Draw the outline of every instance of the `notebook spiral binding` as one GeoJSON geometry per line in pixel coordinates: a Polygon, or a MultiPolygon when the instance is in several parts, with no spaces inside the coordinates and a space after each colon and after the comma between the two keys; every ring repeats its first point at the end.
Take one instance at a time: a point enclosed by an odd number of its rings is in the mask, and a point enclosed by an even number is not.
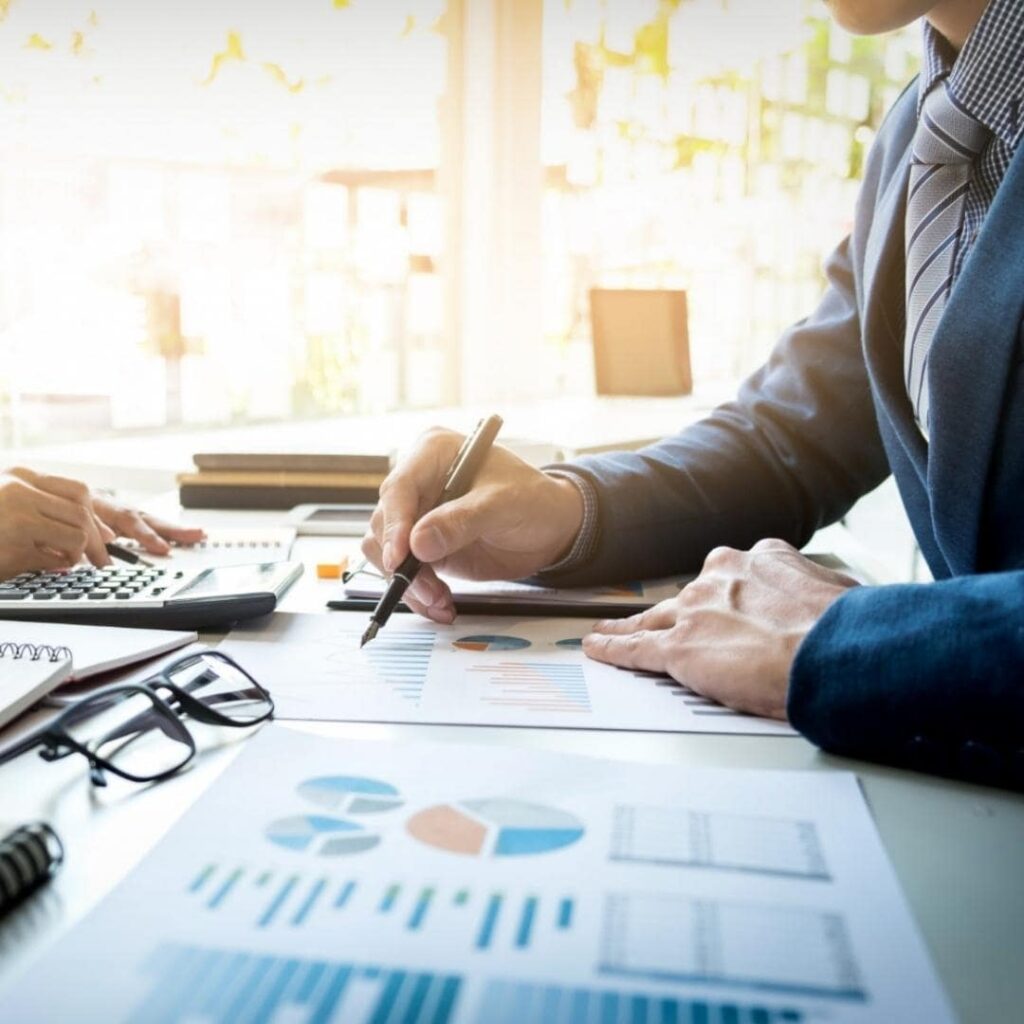
{"type": "Polygon", "coordinates": [[[17,828],[5,836],[0,836],[0,916],[53,875],[64,860],[64,851],[62,843],[54,830],[45,822],[37,822],[17,828]]]}
{"type": "Polygon", "coordinates": [[[72,657],[72,652],[65,646],[52,646],[43,644],[19,643],[3,641],[0,645],[0,659],[58,662],[72,657]]]}

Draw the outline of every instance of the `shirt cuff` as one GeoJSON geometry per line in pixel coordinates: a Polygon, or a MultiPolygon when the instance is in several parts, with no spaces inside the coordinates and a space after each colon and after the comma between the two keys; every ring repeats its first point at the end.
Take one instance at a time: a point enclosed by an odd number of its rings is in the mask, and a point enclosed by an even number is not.
{"type": "Polygon", "coordinates": [[[598,498],[596,489],[588,479],[574,472],[559,469],[543,470],[550,477],[567,480],[575,486],[583,502],[583,518],[580,528],[572,545],[567,554],[555,563],[540,570],[540,574],[548,575],[578,568],[587,562],[592,556],[597,544],[599,528],[598,498]]]}

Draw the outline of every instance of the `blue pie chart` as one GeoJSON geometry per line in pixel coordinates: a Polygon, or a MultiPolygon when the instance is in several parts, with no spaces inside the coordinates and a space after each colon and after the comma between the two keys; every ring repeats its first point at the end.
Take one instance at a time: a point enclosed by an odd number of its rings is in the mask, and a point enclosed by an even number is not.
{"type": "Polygon", "coordinates": [[[531,646],[530,641],[523,638],[507,635],[493,635],[485,634],[464,637],[453,641],[453,645],[456,649],[475,652],[520,650],[531,646]]]}
{"type": "Polygon", "coordinates": [[[301,783],[297,788],[298,793],[312,804],[335,812],[359,815],[389,811],[401,806],[404,801],[397,789],[389,783],[370,778],[349,776],[328,776],[309,779],[301,783]]]}
{"type": "Polygon", "coordinates": [[[267,839],[274,844],[289,850],[325,856],[349,855],[371,849],[379,844],[381,837],[367,831],[362,825],[341,819],[317,815],[300,815],[274,821],[267,826],[265,834],[267,839]]]}

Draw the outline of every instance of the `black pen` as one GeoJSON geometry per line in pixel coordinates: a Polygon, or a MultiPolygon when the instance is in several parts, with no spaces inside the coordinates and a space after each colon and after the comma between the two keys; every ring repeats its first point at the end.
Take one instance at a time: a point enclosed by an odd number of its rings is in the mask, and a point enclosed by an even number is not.
{"type": "MultiPolygon", "coordinates": [[[[434,507],[463,496],[469,491],[475,477],[486,458],[503,423],[501,417],[493,415],[481,420],[460,448],[449,470],[439,497],[434,507]]],[[[371,615],[370,623],[361,639],[361,647],[376,637],[379,631],[387,622],[421,567],[421,562],[410,552],[395,571],[379,602],[371,615]]]]}
{"type": "Polygon", "coordinates": [[[125,562],[131,564],[139,564],[148,567],[153,567],[153,563],[132,551],[114,543],[106,543],[105,548],[107,552],[111,557],[125,562]]]}

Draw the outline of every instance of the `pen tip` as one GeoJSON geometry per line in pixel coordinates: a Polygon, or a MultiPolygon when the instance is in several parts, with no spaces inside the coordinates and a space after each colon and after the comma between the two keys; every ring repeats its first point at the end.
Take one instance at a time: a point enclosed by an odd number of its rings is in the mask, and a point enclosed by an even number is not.
{"type": "Polygon", "coordinates": [[[362,636],[360,644],[360,648],[364,647],[369,642],[375,638],[379,630],[379,625],[376,621],[372,621],[362,636]]]}

